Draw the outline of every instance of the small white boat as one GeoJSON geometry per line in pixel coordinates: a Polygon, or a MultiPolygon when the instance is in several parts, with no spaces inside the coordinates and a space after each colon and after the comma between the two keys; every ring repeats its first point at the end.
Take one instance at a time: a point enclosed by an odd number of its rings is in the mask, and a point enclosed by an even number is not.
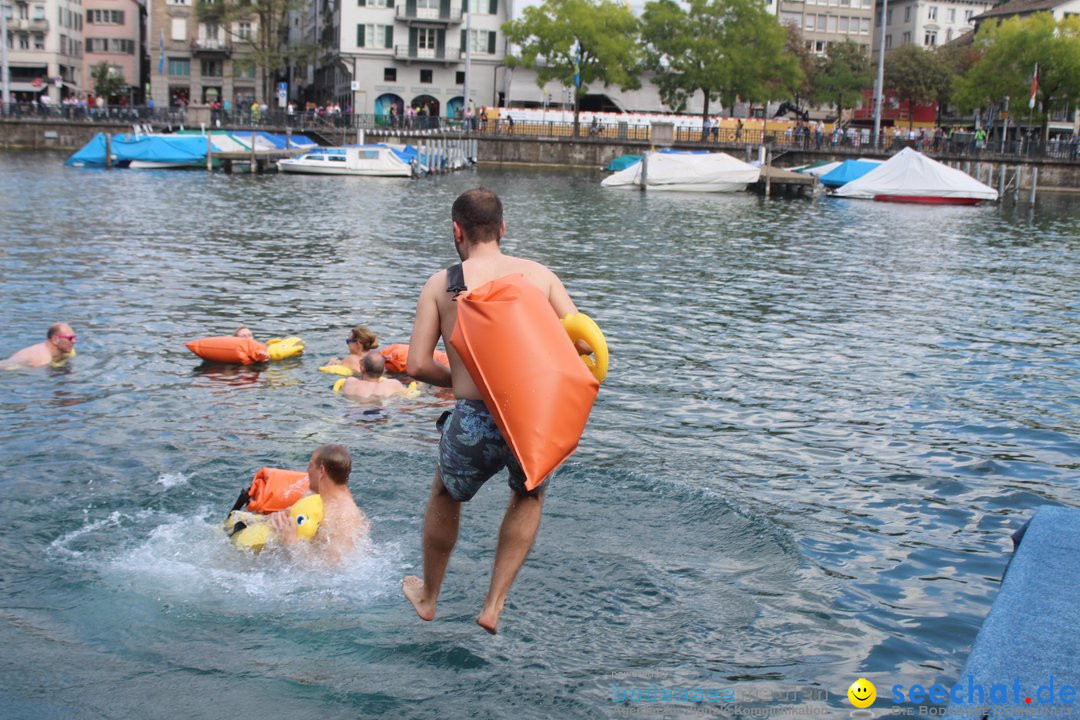
{"type": "Polygon", "coordinates": [[[297,157],[278,160],[277,164],[279,171],[287,173],[400,177],[411,177],[413,173],[412,167],[403,157],[404,153],[386,145],[362,145],[364,146],[323,147],[310,150],[297,157]]]}

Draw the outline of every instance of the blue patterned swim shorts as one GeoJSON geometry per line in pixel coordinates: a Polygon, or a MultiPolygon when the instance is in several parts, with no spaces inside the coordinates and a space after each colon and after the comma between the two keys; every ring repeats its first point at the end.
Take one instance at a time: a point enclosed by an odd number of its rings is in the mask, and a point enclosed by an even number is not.
{"type": "Polygon", "coordinates": [[[538,495],[549,481],[529,493],[525,488],[525,475],[501,434],[485,404],[481,400],[460,399],[443,427],[439,448],[439,467],[443,484],[454,499],[463,502],[470,500],[485,482],[505,466],[509,473],[508,486],[517,493],[528,495],[538,495]]]}

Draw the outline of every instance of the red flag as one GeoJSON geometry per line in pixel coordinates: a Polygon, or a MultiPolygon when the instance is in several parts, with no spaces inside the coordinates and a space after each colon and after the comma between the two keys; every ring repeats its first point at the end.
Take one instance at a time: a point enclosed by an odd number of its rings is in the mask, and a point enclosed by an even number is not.
{"type": "Polygon", "coordinates": [[[1038,64],[1036,63],[1032,81],[1031,92],[1029,102],[1029,109],[1034,109],[1036,102],[1036,98],[1038,83],[1038,64]]]}

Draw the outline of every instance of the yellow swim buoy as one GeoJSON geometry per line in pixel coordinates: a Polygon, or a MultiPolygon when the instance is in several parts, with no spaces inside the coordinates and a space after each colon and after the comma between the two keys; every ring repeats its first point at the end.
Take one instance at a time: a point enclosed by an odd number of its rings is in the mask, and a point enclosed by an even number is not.
{"type": "Polygon", "coordinates": [[[319,367],[319,371],[324,373],[341,375],[346,376],[354,376],[355,374],[353,370],[345,365],[337,364],[330,364],[319,367]]]}
{"type": "Polygon", "coordinates": [[[267,351],[271,360],[279,360],[295,356],[303,352],[305,346],[303,340],[293,335],[285,338],[273,338],[267,341],[267,351]]]}
{"type": "Polygon", "coordinates": [[[603,382],[608,371],[609,359],[608,348],[603,334],[597,325],[590,317],[583,313],[579,312],[566,315],[560,321],[574,343],[580,339],[587,343],[593,351],[593,356],[581,355],[582,359],[597,381],[603,382]]]}
{"type": "MultiPolygon", "coordinates": [[[[230,536],[234,545],[239,548],[251,550],[256,553],[260,552],[270,539],[273,533],[268,521],[269,515],[237,510],[230,513],[224,524],[225,530],[230,536]]],[[[292,505],[289,511],[296,528],[297,538],[311,541],[323,519],[323,504],[321,498],[317,493],[302,498],[292,505]]]]}

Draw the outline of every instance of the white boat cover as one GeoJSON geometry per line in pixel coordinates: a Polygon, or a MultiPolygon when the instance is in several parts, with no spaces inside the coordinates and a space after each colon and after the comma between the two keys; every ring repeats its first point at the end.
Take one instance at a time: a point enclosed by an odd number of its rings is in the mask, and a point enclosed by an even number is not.
{"type": "Polygon", "coordinates": [[[733,192],[745,189],[747,185],[758,180],[761,170],[724,153],[669,153],[647,152],[641,162],[617,172],[602,181],[603,187],[640,187],[642,168],[646,170],[647,190],[659,190],[703,192],[733,192]]]}
{"type": "Polygon", "coordinates": [[[888,160],[861,177],[840,187],[834,194],[840,197],[871,199],[881,196],[900,197],[948,198],[967,198],[992,201],[998,199],[997,191],[963,172],[936,161],[911,148],[905,148],[888,160]]]}

